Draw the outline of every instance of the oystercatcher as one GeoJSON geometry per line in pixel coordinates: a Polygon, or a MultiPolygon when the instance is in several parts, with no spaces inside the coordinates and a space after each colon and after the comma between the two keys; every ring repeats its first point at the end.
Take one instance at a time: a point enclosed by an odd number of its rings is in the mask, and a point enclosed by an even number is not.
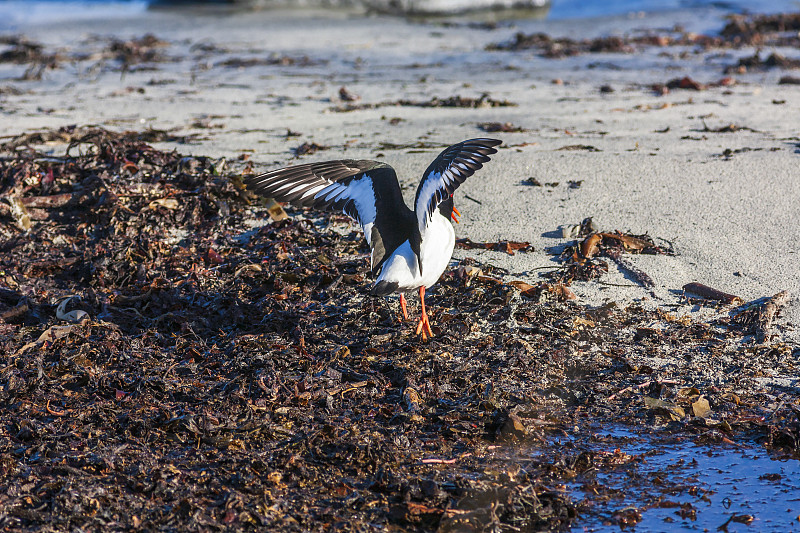
{"type": "Polygon", "coordinates": [[[415,332],[425,340],[432,334],[424,300],[425,290],[437,281],[449,263],[455,245],[455,233],[449,219],[458,222],[459,211],[453,205],[453,194],[456,188],[489,160],[500,140],[485,138],[464,140],[443,150],[426,170],[416,192],[413,211],[405,205],[394,168],[384,163],[368,160],[338,160],[298,165],[243,178],[248,189],[260,195],[299,206],[342,211],[360,224],[371,250],[371,268],[377,278],[370,291],[372,295],[385,296],[398,291],[404,319],[408,319],[404,293],[418,288],[421,302],[421,317],[415,332]]]}

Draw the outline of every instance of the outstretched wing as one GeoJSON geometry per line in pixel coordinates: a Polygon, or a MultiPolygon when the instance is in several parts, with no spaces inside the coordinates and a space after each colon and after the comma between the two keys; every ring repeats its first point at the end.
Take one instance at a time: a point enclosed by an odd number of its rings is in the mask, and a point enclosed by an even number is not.
{"type": "Polygon", "coordinates": [[[426,170],[418,187],[414,204],[414,208],[420,233],[424,233],[427,226],[437,206],[443,201],[451,197],[458,186],[490,160],[489,155],[498,152],[494,147],[503,142],[499,140],[486,138],[477,138],[463,141],[442,151],[426,170]]]}
{"type": "Polygon", "coordinates": [[[343,210],[347,207],[346,214],[361,222],[362,217],[358,214],[356,205],[361,198],[372,201],[374,197],[370,181],[355,179],[358,175],[387,165],[375,161],[363,160],[336,160],[288,167],[253,176],[247,176],[243,180],[248,189],[262,196],[274,198],[278,201],[292,203],[298,206],[332,210],[343,210]]]}
{"type": "Polygon", "coordinates": [[[382,235],[377,226],[387,227],[382,224],[375,225],[381,219],[395,220],[398,225],[409,219],[410,212],[404,204],[394,168],[383,163],[366,160],[338,160],[293,166],[243,178],[248,189],[260,195],[299,206],[336,211],[342,211],[360,224],[371,249],[372,269],[377,270],[385,260],[403,241],[397,242],[396,231],[390,235],[382,235]]]}

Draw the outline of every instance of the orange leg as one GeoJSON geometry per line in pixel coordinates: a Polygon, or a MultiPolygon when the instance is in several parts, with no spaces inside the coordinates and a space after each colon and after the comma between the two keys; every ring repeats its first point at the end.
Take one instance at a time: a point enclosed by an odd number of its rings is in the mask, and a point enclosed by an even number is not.
{"type": "Polygon", "coordinates": [[[403,318],[404,320],[408,320],[407,307],[406,299],[405,298],[403,293],[401,293],[400,296],[400,304],[402,312],[403,318]]]}
{"type": "Polygon", "coordinates": [[[425,292],[425,287],[421,285],[419,292],[421,303],[421,317],[416,329],[416,334],[419,335],[421,334],[424,341],[427,340],[428,336],[433,337],[433,334],[431,330],[429,320],[426,311],[424,298],[425,292]]]}

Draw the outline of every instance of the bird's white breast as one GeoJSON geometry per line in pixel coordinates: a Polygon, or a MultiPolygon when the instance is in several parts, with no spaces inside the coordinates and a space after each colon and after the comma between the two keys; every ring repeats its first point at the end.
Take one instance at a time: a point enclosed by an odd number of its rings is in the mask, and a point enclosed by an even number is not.
{"type": "Polygon", "coordinates": [[[420,285],[424,285],[426,289],[436,283],[450,262],[455,244],[455,234],[452,224],[436,210],[422,237],[420,251],[423,267],[420,285]]]}
{"type": "Polygon", "coordinates": [[[420,254],[423,267],[421,275],[417,260],[408,241],[402,244],[386,261],[376,282],[385,281],[398,283],[398,291],[408,291],[416,289],[423,285],[427,288],[436,283],[448,265],[453,253],[455,241],[455,236],[452,224],[436,210],[422,237],[420,248],[420,254]]]}

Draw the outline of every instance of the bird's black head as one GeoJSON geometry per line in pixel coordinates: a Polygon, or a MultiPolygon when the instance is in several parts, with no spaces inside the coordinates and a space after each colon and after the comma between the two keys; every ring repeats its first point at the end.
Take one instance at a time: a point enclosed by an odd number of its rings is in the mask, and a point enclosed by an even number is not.
{"type": "Polygon", "coordinates": [[[458,217],[462,214],[454,207],[453,196],[451,195],[450,197],[440,203],[438,207],[440,214],[448,220],[451,220],[457,223],[459,223],[458,217]]]}
{"type": "Polygon", "coordinates": [[[438,206],[441,215],[446,219],[450,220],[453,213],[454,206],[453,199],[452,195],[446,199],[441,202],[438,206]]]}

